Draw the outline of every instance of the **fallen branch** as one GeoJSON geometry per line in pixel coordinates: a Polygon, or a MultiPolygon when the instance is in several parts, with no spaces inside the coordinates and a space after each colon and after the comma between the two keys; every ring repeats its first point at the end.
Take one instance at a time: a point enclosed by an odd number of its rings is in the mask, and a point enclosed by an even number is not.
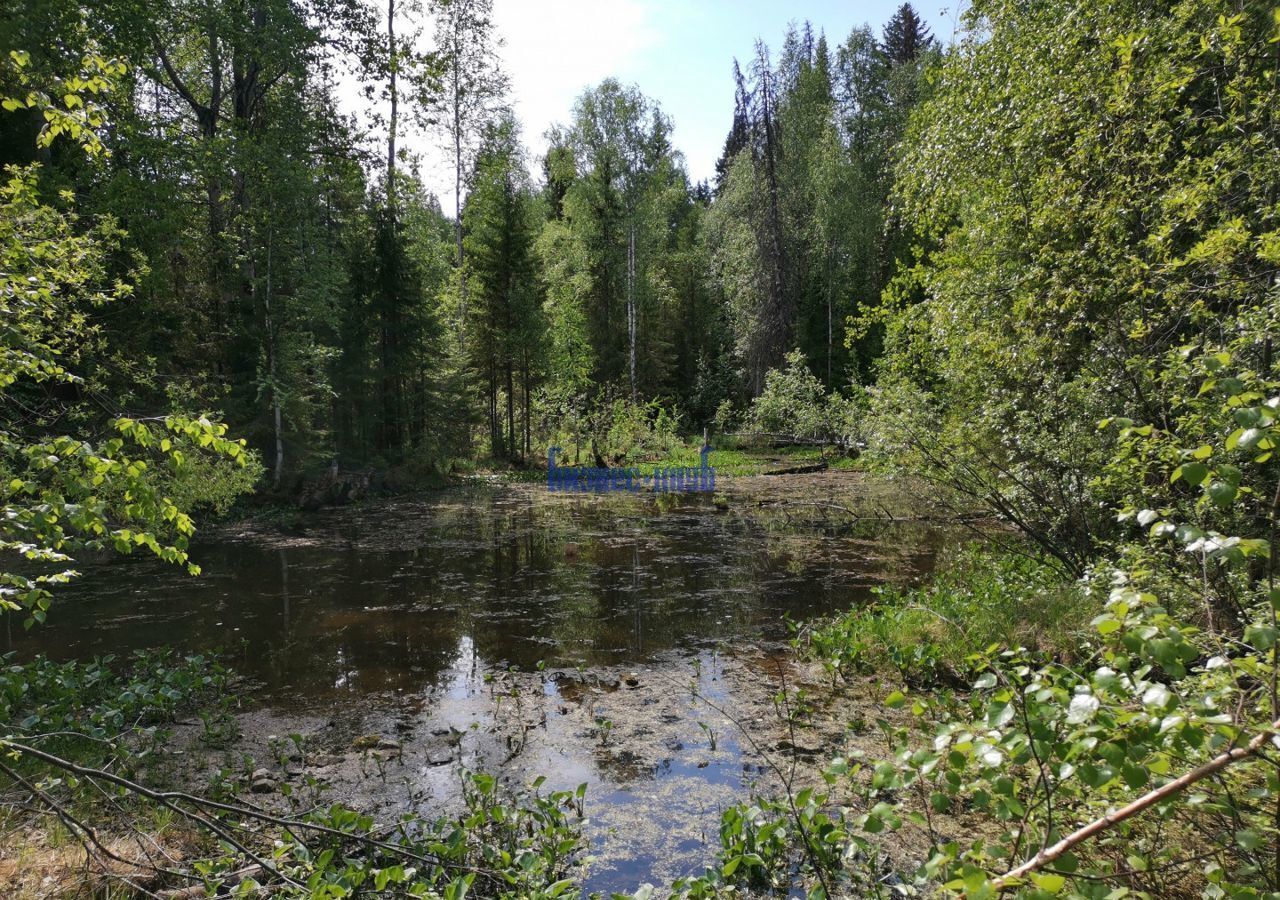
{"type": "Polygon", "coordinates": [[[185,792],[156,790],[107,771],[81,765],[42,750],[7,739],[0,739],[0,745],[55,767],[90,780],[99,779],[122,788],[131,793],[157,803],[190,822],[213,833],[249,860],[258,871],[272,873],[291,886],[302,887],[232,836],[223,822],[216,817],[216,813],[225,813],[297,832],[309,831],[384,851],[418,863],[475,874],[498,884],[501,876],[493,870],[456,863],[439,857],[419,854],[404,846],[365,835],[338,829],[318,823],[272,815],[252,806],[224,803],[185,792]],[[198,808],[201,812],[185,808],[182,803],[198,808]]]}
{"type": "MultiPolygon", "coordinates": [[[[157,896],[163,900],[197,900],[208,896],[208,892],[203,884],[192,885],[192,886],[161,891],[157,896]]],[[[263,870],[255,864],[240,869],[229,873],[224,873],[218,876],[219,881],[242,883],[245,878],[253,878],[263,874],[263,870]]]]}
{"type": "Polygon", "coordinates": [[[997,893],[1021,886],[1021,879],[1056,860],[1080,844],[1141,813],[1204,779],[1241,760],[1257,755],[1280,731],[1280,719],[1276,719],[1268,729],[1256,735],[1246,745],[1226,751],[1203,765],[1136,799],[1118,810],[1108,813],[1084,826],[992,882],[991,886],[997,893]]]}
{"type": "Polygon", "coordinates": [[[828,464],[824,461],[817,463],[799,465],[773,470],[760,473],[765,476],[772,476],[810,474],[828,470],[828,464]]]}
{"type": "Polygon", "coordinates": [[[782,445],[807,446],[834,446],[844,449],[848,446],[847,442],[840,440],[773,432],[724,432],[721,436],[740,440],[749,439],[764,438],[775,444],[782,445]]]}

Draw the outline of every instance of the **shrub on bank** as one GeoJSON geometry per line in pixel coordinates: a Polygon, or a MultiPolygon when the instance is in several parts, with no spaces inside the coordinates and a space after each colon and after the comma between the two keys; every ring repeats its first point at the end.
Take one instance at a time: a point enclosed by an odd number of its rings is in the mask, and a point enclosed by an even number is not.
{"type": "Polygon", "coordinates": [[[937,576],[924,586],[912,588],[885,586],[876,589],[874,602],[808,628],[799,636],[802,649],[839,676],[895,669],[907,683],[921,687],[965,683],[971,674],[971,655],[993,645],[1026,647],[1046,657],[1067,658],[1074,656],[1096,606],[1079,585],[1066,581],[1058,570],[1032,554],[969,544],[943,563],[937,576]]]}
{"type": "Polygon", "coordinates": [[[753,402],[748,412],[746,424],[749,430],[809,441],[822,441],[846,447],[852,446],[858,438],[859,404],[835,391],[829,393],[809,369],[802,352],[796,350],[786,356],[786,365],[767,373],[763,391],[753,402]]]}

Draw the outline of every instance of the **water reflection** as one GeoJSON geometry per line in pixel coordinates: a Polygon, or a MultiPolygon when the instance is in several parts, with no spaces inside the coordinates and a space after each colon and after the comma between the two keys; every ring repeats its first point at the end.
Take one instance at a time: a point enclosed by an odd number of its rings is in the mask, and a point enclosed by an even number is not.
{"type": "Polygon", "coordinates": [[[304,536],[287,542],[238,539],[202,544],[195,552],[206,574],[195,579],[159,564],[130,559],[97,566],[59,598],[48,626],[9,638],[13,650],[69,658],[164,645],[228,651],[236,668],[264,685],[266,696],[327,702],[338,695],[420,690],[444,684],[460,666],[529,669],[539,661],[555,666],[627,663],[670,649],[689,650],[739,638],[783,637],[785,617],[799,621],[858,603],[881,578],[928,571],[943,535],[924,528],[892,539],[780,530],[766,522],[725,511],[706,496],[549,497],[523,486],[460,490],[375,509],[331,512],[308,523],[304,536]]]}

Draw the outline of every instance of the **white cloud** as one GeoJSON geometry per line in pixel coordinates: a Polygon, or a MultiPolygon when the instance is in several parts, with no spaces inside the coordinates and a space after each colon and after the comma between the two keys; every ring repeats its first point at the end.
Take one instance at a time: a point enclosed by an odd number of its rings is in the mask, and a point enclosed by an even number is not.
{"type": "MultiPolygon", "coordinates": [[[[523,139],[536,159],[546,152],[545,132],[554,124],[569,122],[574,102],[584,89],[612,75],[628,81],[647,53],[657,48],[663,38],[649,0],[494,0],[494,22],[503,44],[499,54],[511,85],[511,101],[523,129],[523,139]]],[[[446,213],[454,213],[452,160],[441,147],[443,135],[406,134],[404,144],[421,157],[423,182],[437,194],[446,213]]]]}
{"type": "MultiPolygon", "coordinates": [[[[675,124],[674,144],[684,152],[691,179],[710,178],[731,121],[733,106],[732,59],[749,59],[755,39],[761,36],[776,47],[790,20],[806,16],[798,7],[771,0],[494,0],[495,27],[505,44],[499,53],[511,84],[511,100],[523,127],[523,137],[535,162],[546,150],[545,132],[552,124],[569,122],[574,102],[583,90],[611,76],[633,84],[662,105],[675,124]]],[[[437,194],[446,213],[453,214],[453,170],[443,134],[415,134],[406,122],[401,144],[419,156],[423,181],[437,194]]],[[[809,15],[834,43],[854,24],[866,18],[874,23],[886,20],[899,0],[868,0],[847,9],[840,3],[808,1],[809,15]]],[[[368,118],[369,103],[358,96],[352,74],[341,79],[342,107],[368,118]]],[[[929,16],[937,34],[950,32],[944,13],[929,16]]],[[[424,41],[430,41],[431,22],[425,22],[424,41]]]]}
{"type": "Polygon", "coordinates": [[[495,0],[495,22],[506,43],[501,54],[512,83],[514,106],[525,128],[525,140],[537,153],[545,149],[544,132],[552,123],[568,121],[574,101],[586,88],[613,74],[625,78],[628,70],[636,66],[642,56],[662,42],[652,7],[638,0],[495,0]]]}

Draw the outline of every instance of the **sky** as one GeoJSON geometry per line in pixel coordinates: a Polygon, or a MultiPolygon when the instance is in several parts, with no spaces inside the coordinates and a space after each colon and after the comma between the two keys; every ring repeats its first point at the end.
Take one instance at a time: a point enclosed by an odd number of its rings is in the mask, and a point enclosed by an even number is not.
{"type": "MultiPolygon", "coordinates": [[[[545,132],[554,123],[568,122],[575,99],[587,88],[611,76],[638,87],[670,116],[674,124],[673,143],[683,152],[691,180],[710,179],[732,119],[734,100],[733,59],[749,60],[757,37],[778,50],[789,22],[811,21],[816,32],[824,31],[834,48],[856,26],[867,23],[878,33],[902,0],[802,0],[790,3],[767,0],[494,0],[495,26],[505,44],[499,52],[512,84],[513,104],[535,162],[546,151],[545,132]]],[[[423,156],[423,177],[440,198],[446,213],[453,213],[452,175],[447,159],[434,146],[439,141],[420,135],[410,145],[423,156]]],[[[921,0],[913,5],[938,39],[948,44],[955,30],[954,16],[961,0],[921,0]]]]}

